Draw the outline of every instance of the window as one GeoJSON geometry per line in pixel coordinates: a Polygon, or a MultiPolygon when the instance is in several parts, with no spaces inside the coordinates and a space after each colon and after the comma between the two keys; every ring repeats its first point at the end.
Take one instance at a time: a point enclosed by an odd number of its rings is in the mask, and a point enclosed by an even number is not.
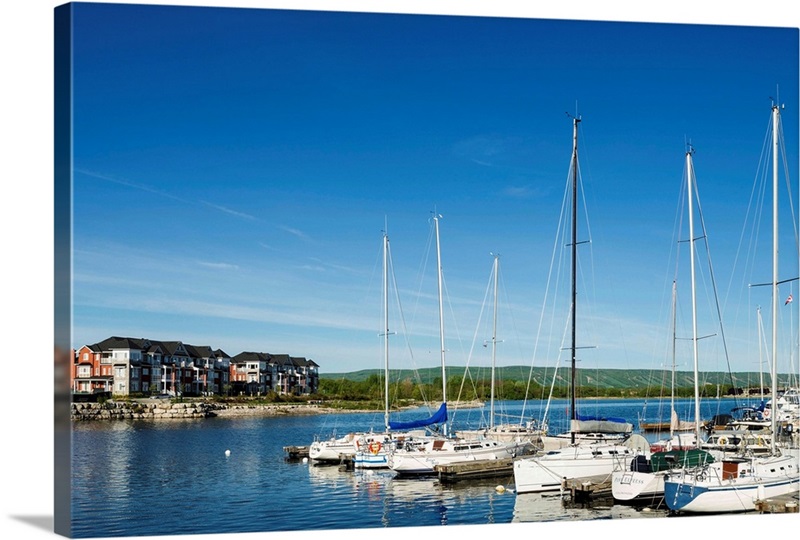
{"type": "Polygon", "coordinates": [[[88,360],[88,355],[89,357],[88,353],[83,353],[83,356],[82,357],[84,361],[88,360]]]}
{"type": "Polygon", "coordinates": [[[91,366],[79,366],[78,369],[78,377],[90,377],[91,375],[91,366]]]}

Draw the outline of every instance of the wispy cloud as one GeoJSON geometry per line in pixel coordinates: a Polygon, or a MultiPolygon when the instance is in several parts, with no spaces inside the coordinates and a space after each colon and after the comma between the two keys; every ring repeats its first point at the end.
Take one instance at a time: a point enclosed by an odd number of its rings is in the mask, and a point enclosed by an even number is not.
{"type": "Polygon", "coordinates": [[[310,238],[304,232],[294,228],[282,225],[278,227],[284,231],[295,236],[304,240],[309,240],[310,238]]]}
{"type": "MultiPolygon", "coordinates": [[[[114,177],[109,175],[97,173],[83,169],[76,168],[75,171],[84,175],[153,194],[186,204],[193,204],[192,201],[179,197],[170,193],[153,187],[148,185],[114,177]]],[[[251,221],[258,221],[260,220],[256,217],[246,213],[237,211],[227,207],[202,200],[196,202],[232,216],[251,221]]]]}
{"type": "Polygon", "coordinates": [[[236,265],[227,263],[216,262],[198,261],[197,264],[208,268],[224,270],[238,270],[240,266],[236,265]]]}
{"type": "Polygon", "coordinates": [[[199,201],[203,204],[209,207],[220,211],[224,213],[250,221],[259,221],[258,218],[249,214],[241,212],[219,205],[211,203],[207,201],[199,201]]]}
{"type": "Polygon", "coordinates": [[[536,189],[529,186],[509,186],[504,188],[501,193],[505,196],[513,198],[522,199],[527,199],[535,197],[540,195],[540,191],[536,189]]]}
{"type": "Polygon", "coordinates": [[[476,159],[472,158],[474,159],[471,159],[472,162],[482,166],[489,167],[493,166],[491,165],[493,164],[487,161],[476,159]]]}
{"type": "Polygon", "coordinates": [[[298,267],[301,270],[319,272],[325,272],[326,268],[322,265],[305,264],[298,267]]]}
{"type": "Polygon", "coordinates": [[[520,138],[492,135],[481,135],[456,142],[453,146],[453,152],[457,155],[465,158],[472,162],[485,167],[493,167],[498,158],[502,160],[504,156],[518,151],[520,144],[520,138]]]}
{"type": "Polygon", "coordinates": [[[114,183],[128,187],[151,193],[183,203],[190,203],[188,201],[164,191],[152,187],[145,184],[142,184],[119,178],[82,169],[76,168],[75,172],[80,173],[95,178],[114,183]]]}

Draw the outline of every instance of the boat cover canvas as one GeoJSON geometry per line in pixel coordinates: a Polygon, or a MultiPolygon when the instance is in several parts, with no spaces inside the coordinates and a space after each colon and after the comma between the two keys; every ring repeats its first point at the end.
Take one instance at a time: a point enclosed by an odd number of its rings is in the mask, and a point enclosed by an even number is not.
{"type": "Polygon", "coordinates": [[[622,418],[606,417],[580,416],[575,420],[571,420],[571,431],[577,433],[631,433],[633,429],[633,425],[622,418]]]}
{"type": "Polygon", "coordinates": [[[389,428],[395,430],[401,430],[412,429],[437,424],[445,423],[447,420],[447,412],[446,403],[442,403],[439,409],[430,417],[426,419],[401,422],[397,422],[389,421],[389,428]]]}

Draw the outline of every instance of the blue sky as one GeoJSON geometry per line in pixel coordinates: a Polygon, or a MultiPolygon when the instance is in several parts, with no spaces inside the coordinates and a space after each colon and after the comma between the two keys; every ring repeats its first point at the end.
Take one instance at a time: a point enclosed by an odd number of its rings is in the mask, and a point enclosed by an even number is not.
{"type": "MultiPolygon", "coordinates": [[[[501,365],[552,365],[557,361],[567,297],[561,291],[553,308],[544,296],[571,155],[573,113],[580,115],[581,178],[586,207],[580,210],[581,239],[592,243],[580,248],[579,345],[597,347],[580,354],[583,368],[658,368],[664,363],[669,327],[669,286],[675,270],[675,219],[680,209],[686,141],[693,143],[695,165],[733,369],[758,370],[755,307],[761,305],[769,329],[769,289],[749,290],[746,284],[771,279],[768,224],[762,225],[757,255],[739,247],[774,97],[787,105],[783,118],[791,180],[797,179],[798,34],[796,29],[469,17],[86,5],[76,5],[74,79],[74,346],[95,342],[116,334],[218,346],[230,354],[255,350],[314,358],[324,373],[381,367],[379,245],[386,222],[413,359],[406,358],[405,337],[395,340],[394,367],[435,367],[439,362],[433,254],[427,251],[431,211],[440,212],[449,365],[486,365],[489,307],[483,305],[494,252],[500,253],[502,286],[498,360],[501,365]],[[746,256],[763,261],[755,274],[742,266],[746,256]]],[[[797,277],[797,249],[786,217],[781,277],[797,277]]],[[[785,344],[797,339],[797,303],[782,311],[785,344]]],[[[704,368],[725,369],[718,345],[704,345],[704,368]]],[[[704,296],[700,333],[718,332],[704,296]]],[[[682,335],[690,335],[688,300],[682,300],[682,335]]],[[[678,367],[692,368],[684,349],[678,367]]],[[[689,287],[682,263],[680,291],[689,287]]],[[[790,349],[796,371],[797,347],[790,349]]]]}

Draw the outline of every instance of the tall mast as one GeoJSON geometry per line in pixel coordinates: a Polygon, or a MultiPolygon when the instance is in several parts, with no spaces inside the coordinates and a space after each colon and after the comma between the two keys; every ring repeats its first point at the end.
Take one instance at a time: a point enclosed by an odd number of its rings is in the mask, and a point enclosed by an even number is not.
{"type": "Polygon", "coordinates": [[[677,288],[676,281],[673,279],[672,292],[672,316],[673,320],[672,359],[671,388],[671,393],[670,428],[670,440],[674,435],[674,431],[675,427],[672,418],[676,414],[674,402],[674,398],[676,369],[676,316],[677,288]]]}
{"type": "MultiPolygon", "coordinates": [[[[443,323],[443,290],[441,256],[439,236],[439,215],[435,214],[433,218],[435,227],[436,239],[437,263],[438,285],[439,318],[440,340],[440,348],[442,375],[442,400],[444,404],[447,400],[446,395],[446,387],[447,381],[446,377],[445,354],[444,321],[443,323]]],[[[444,434],[447,435],[447,423],[445,422],[443,429],[444,434]]]]}
{"type": "Polygon", "coordinates": [[[494,276],[494,305],[493,322],[492,345],[492,358],[491,375],[490,398],[490,428],[493,428],[495,424],[495,411],[494,407],[495,387],[495,371],[497,336],[497,309],[498,285],[499,255],[494,255],[494,266],[493,270],[494,276]]]}
{"type": "MultiPolygon", "coordinates": [[[[772,401],[771,420],[771,433],[776,434],[777,378],[777,343],[778,289],[778,189],[779,117],[779,108],[777,104],[773,104],[772,108],[773,124],[773,269],[772,292],[772,360],[771,373],[772,377],[771,396],[772,401]]],[[[775,454],[775,435],[771,439],[771,451],[775,454]]]]}
{"type": "Polygon", "coordinates": [[[762,330],[762,323],[761,308],[759,305],[757,309],[758,333],[759,361],[759,373],[760,387],[759,389],[760,397],[763,404],[765,398],[764,394],[763,371],[763,349],[762,345],[763,341],[762,330]]]}
{"type": "Polygon", "coordinates": [[[384,232],[383,239],[383,292],[384,314],[384,323],[383,327],[384,333],[384,368],[385,372],[384,377],[385,410],[384,414],[385,428],[388,433],[389,429],[389,328],[388,305],[388,256],[389,244],[388,233],[384,232]]]}
{"type": "Polygon", "coordinates": [[[693,351],[693,362],[695,386],[695,432],[697,444],[699,444],[701,439],[699,382],[698,353],[697,323],[696,304],[695,263],[695,247],[693,208],[693,192],[694,188],[693,177],[692,155],[693,151],[691,147],[686,153],[687,182],[690,246],[691,289],[692,305],[693,351]]]}
{"type": "MultiPolygon", "coordinates": [[[[577,199],[578,133],[578,128],[579,118],[573,118],[573,141],[572,164],[573,177],[572,180],[572,227],[571,250],[571,387],[570,398],[571,420],[577,420],[575,388],[576,384],[576,285],[577,263],[577,199]]],[[[575,444],[575,432],[571,428],[571,443],[575,444]]]]}

